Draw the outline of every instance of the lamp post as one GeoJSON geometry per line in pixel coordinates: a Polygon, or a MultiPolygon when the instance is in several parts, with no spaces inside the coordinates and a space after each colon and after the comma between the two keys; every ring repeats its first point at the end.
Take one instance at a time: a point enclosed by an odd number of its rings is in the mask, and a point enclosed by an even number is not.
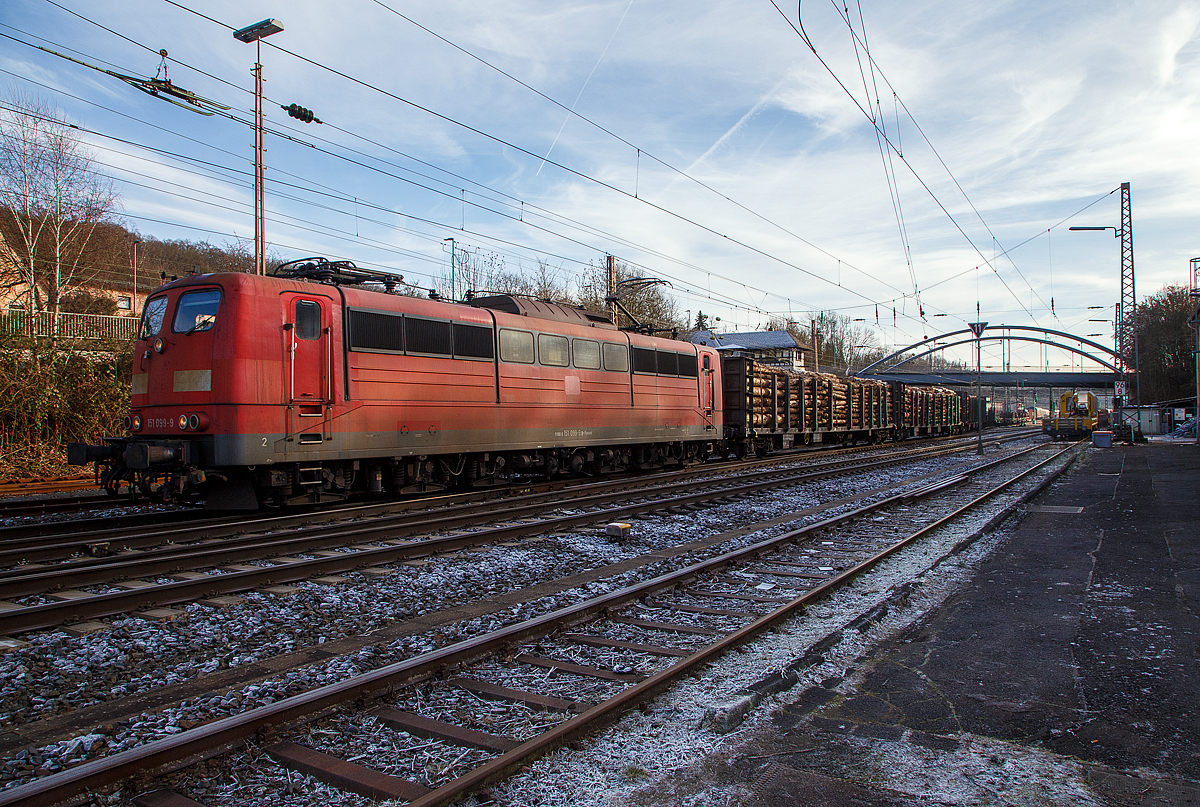
{"type": "Polygon", "coordinates": [[[983,405],[981,391],[981,335],[987,326],[988,322],[973,322],[968,325],[975,336],[977,360],[977,370],[976,374],[977,390],[978,434],[978,442],[977,453],[982,456],[984,452],[982,440],[983,420],[983,405]]]}
{"type": "Polygon", "coordinates": [[[133,285],[131,303],[131,308],[134,316],[138,316],[137,283],[137,248],[139,244],[144,243],[140,240],[134,240],[132,247],[133,251],[132,262],[133,285]]]}
{"type": "Polygon", "coordinates": [[[255,244],[256,274],[265,275],[265,238],[264,227],[265,211],[264,194],[262,86],[261,39],[284,30],[283,24],[277,20],[269,18],[233,32],[233,37],[244,43],[254,42],[256,46],[256,61],[253,72],[255,79],[255,225],[255,244]]]}

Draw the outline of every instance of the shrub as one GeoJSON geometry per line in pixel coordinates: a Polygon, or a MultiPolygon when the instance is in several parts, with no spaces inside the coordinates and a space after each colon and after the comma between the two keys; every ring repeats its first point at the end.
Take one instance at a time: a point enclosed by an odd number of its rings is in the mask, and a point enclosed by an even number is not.
{"type": "Polygon", "coordinates": [[[65,446],[71,441],[91,442],[120,433],[128,405],[131,376],[131,345],[74,340],[70,341],[20,336],[0,336],[0,478],[8,479],[79,472],[66,465],[65,446]]]}

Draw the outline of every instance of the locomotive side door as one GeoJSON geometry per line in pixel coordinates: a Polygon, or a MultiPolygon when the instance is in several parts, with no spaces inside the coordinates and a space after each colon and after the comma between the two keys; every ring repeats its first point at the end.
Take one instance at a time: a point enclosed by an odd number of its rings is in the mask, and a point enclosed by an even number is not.
{"type": "Polygon", "coordinates": [[[289,433],[299,435],[300,442],[320,442],[328,430],[328,406],[332,404],[331,341],[330,299],[320,296],[289,293],[284,295],[284,328],[287,401],[291,415],[289,433]]]}
{"type": "Polygon", "coordinates": [[[714,402],[714,370],[712,366],[713,357],[709,354],[703,352],[700,356],[701,365],[700,374],[700,401],[704,418],[709,421],[709,429],[712,425],[714,402]]]}

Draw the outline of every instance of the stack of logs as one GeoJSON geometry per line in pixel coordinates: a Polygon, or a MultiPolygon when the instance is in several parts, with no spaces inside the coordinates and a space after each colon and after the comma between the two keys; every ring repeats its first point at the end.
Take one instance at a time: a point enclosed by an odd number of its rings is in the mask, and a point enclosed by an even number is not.
{"type": "Polygon", "coordinates": [[[960,424],[963,419],[960,396],[954,390],[943,387],[910,387],[906,388],[904,398],[903,426],[910,428],[948,426],[960,424]]]}
{"type": "Polygon", "coordinates": [[[819,430],[849,431],[891,427],[891,388],[886,382],[856,378],[842,378],[831,374],[792,371],[747,361],[745,365],[745,401],[735,408],[749,412],[748,425],[758,431],[819,430]],[[784,424],[785,413],[790,414],[789,423],[784,424]],[[804,411],[801,419],[801,400],[804,411]],[[832,421],[829,415],[832,403],[832,421]]]}

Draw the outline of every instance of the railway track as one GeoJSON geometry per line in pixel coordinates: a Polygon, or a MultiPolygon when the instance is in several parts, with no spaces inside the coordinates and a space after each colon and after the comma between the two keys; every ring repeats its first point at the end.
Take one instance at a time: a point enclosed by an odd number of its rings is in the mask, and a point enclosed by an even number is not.
{"type": "MultiPolygon", "coordinates": [[[[131,506],[145,506],[149,503],[144,501],[133,503],[127,498],[114,498],[102,492],[85,494],[77,496],[45,497],[0,501],[0,519],[42,518],[49,515],[91,513],[97,510],[121,510],[131,506]]],[[[34,533],[45,528],[44,524],[30,525],[28,532],[34,533]]]]}
{"type": "MultiPolygon", "coordinates": [[[[257,514],[214,515],[208,511],[192,508],[126,515],[105,514],[101,531],[91,525],[85,530],[74,520],[43,522],[29,520],[0,527],[0,547],[32,547],[39,542],[50,544],[59,536],[73,536],[79,539],[75,544],[77,551],[86,553],[89,543],[121,538],[123,533],[187,522],[197,529],[247,523],[258,519],[266,523],[275,517],[301,516],[310,522],[373,517],[379,514],[406,511],[448,502],[483,502],[510,495],[513,491],[552,492],[595,483],[587,480],[532,483],[504,488],[489,488],[464,493],[441,493],[381,502],[356,502],[312,508],[290,508],[281,515],[279,511],[263,511],[257,514]]],[[[886,455],[896,451],[909,452],[932,446],[967,445],[973,438],[955,437],[923,441],[915,447],[881,449],[876,446],[863,446],[830,450],[799,449],[793,452],[781,452],[766,458],[699,465],[685,469],[649,475],[644,474],[607,478],[607,482],[635,485],[651,483],[656,479],[702,477],[709,475],[722,475],[810,460],[823,464],[840,458],[873,454],[886,455]]],[[[1034,436],[1040,432],[1030,430],[988,436],[988,443],[1006,443],[1034,436]]],[[[104,509],[128,506],[128,499],[115,500],[105,497],[80,497],[97,503],[104,509]]],[[[13,507],[31,506],[36,509],[45,498],[29,502],[14,502],[13,507]]],[[[0,501],[0,519],[8,515],[0,501]]],[[[41,556],[27,558],[41,562],[48,558],[41,556]]],[[[0,556],[0,568],[8,561],[0,556]]]]}
{"type": "Polygon", "coordinates": [[[40,477],[28,479],[0,482],[0,497],[11,497],[94,489],[99,487],[92,477],[72,477],[44,478],[40,477]]]}
{"type": "Polygon", "coordinates": [[[484,544],[505,542],[548,531],[562,530],[674,508],[703,506],[713,501],[970,450],[974,446],[953,444],[920,447],[901,453],[833,459],[799,468],[774,467],[732,475],[724,472],[699,480],[693,471],[659,475],[653,483],[625,479],[510,497],[487,504],[486,518],[492,526],[481,527],[480,503],[454,501],[433,512],[406,512],[411,503],[393,503],[371,506],[371,518],[313,525],[314,514],[305,513],[264,519],[207,521],[150,532],[94,531],[86,536],[48,542],[32,539],[4,541],[0,556],[0,583],[7,599],[0,613],[0,635],[9,635],[148,608],[205,599],[373,566],[395,563],[484,544]]]}
{"type": "MultiPolygon", "coordinates": [[[[79,530],[68,519],[51,523],[31,521],[50,515],[78,514],[86,518],[97,510],[113,511],[131,508],[165,507],[144,498],[133,499],[125,495],[114,498],[103,492],[89,493],[68,497],[25,498],[39,493],[60,492],[52,486],[58,481],[46,480],[47,489],[21,487],[30,483],[20,482],[9,483],[9,493],[3,492],[6,486],[0,485],[0,519],[31,519],[29,523],[0,526],[0,545],[11,539],[37,535],[70,534],[79,530]],[[5,501],[4,496],[20,497],[5,501]]],[[[166,506],[166,510],[125,515],[105,515],[106,524],[128,528],[166,524],[179,519],[213,518],[212,514],[189,507],[166,506]],[[177,515],[181,513],[202,513],[198,515],[177,515]]],[[[819,459],[880,451],[877,445],[833,448],[802,448],[776,453],[767,459],[726,463],[724,467],[754,467],[759,464],[793,461],[799,456],[811,456],[819,459]]],[[[355,502],[345,505],[327,505],[321,508],[321,512],[336,513],[371,505],[355,502]]],[[[988,440],[1009,440],[1039,433],[1036,429],[1023,432],[1012,432],[997,436],[990,433],[988,440]]],[[[569,483],[556,482],[514,486],[520,488],[531,487],[562,486],[569,483]]],[[[963,437],[933,438],[932,443],[963,441],[963,437]]],[[[63,484],[76,484],[81,480],[61,480],[63,484]]],[[[504,488],[497,488],[487,495],[493,496],[504,488]]],[[[83,489],[94,488],[94,483],[89,482],[83,489]]]]}
{"type": "MultiPolygon", "coordinates": [[[[309,774],[340,789],[376,798],[400,798],[422,806],[442,804],[492,783],[533,758],[584,734],[669,687],[672,682],[769,629],[937,530],[955,525],[986,503],[994,509],[990,524],[1047,484],[1054,474],[1036,480],[1035,474],[1073,449],[1035,446],[929,484],[889,495],[795,530],[739,546],[601,594],[276,701],[262,707],[216,718],[207,723],[1,792],[0,805],[46,805],[221,752],[253,737],[263,740],[263,750],[284,769],[309,774]],[[388,732],[390,753],[374,754],[364,766],[355,733],[343,730],[348,723],[388,732]],[[427,765],[430,745],[455,749],[452,764],[427,765]],[[988,504],[1003,494],[1005,503],[988,504]]],[[[188,777],[182,774],[173,785],[185,792],[135,797],[134,804],[157,804],[168,798],[187,798],[188,777]]]]}

